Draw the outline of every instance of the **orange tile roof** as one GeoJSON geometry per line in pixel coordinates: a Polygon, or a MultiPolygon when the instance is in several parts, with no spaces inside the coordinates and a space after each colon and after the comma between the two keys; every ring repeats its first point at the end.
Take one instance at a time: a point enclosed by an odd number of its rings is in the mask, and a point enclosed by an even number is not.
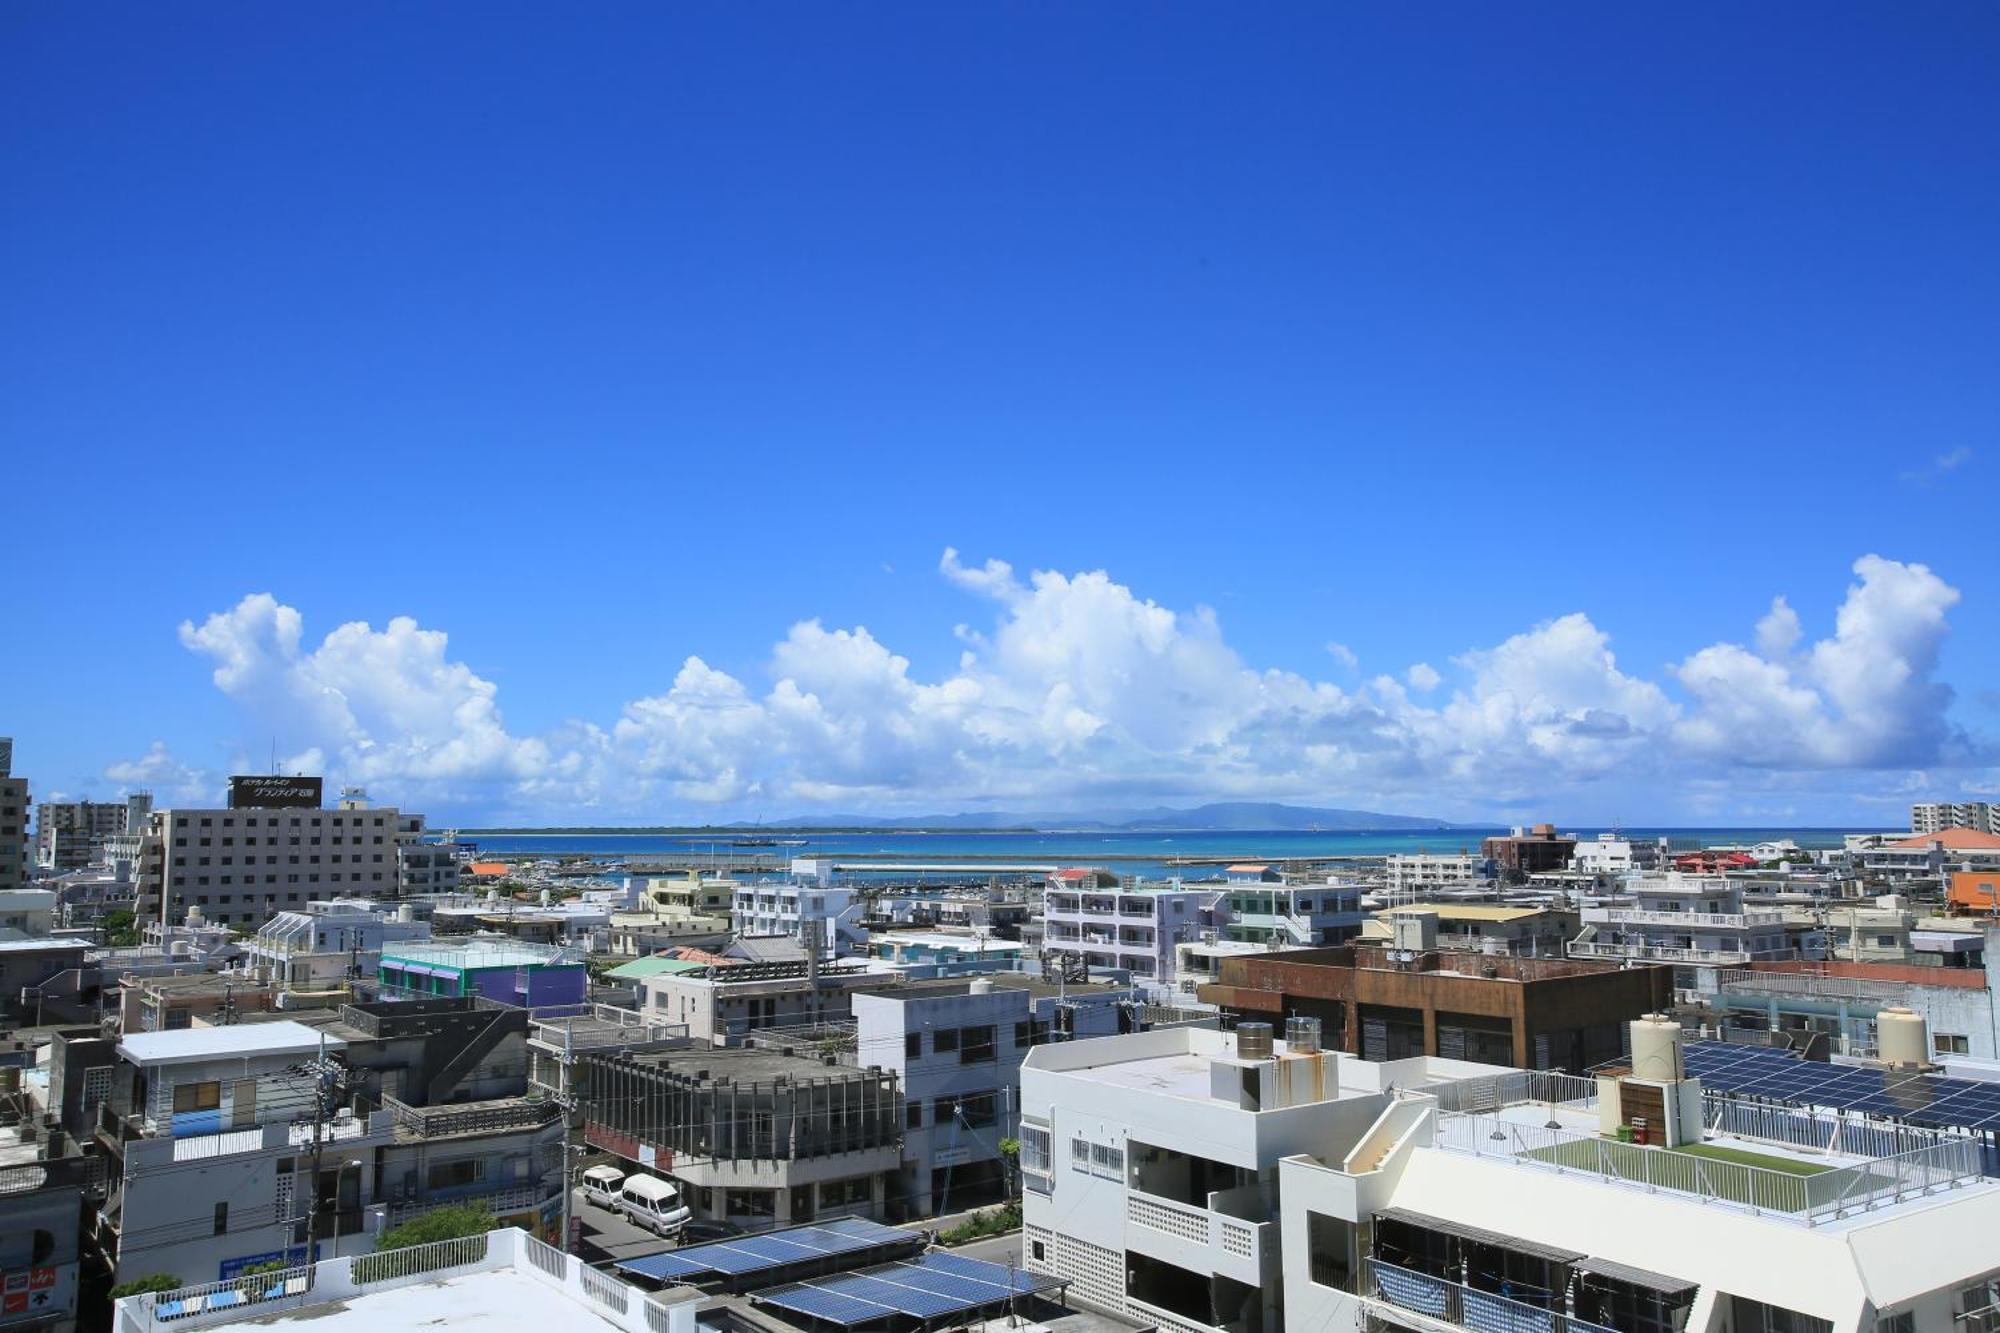
{"type": "Polygon", "coordinates": [[[1979,850],[2000,851],[2000,837],[1971,829],[1953,828],[1936,833],[1924,834],[1887,844],[1891,847],[1902,849],[1922,849],[1937,847],[1949,851],[1979,850]]]}
{"type": "Polygon", "coordinates": [[[505,876],[510,872],[511,866],[505,862],[473,862],[469,868],[472,875],[494,877],[505,876]]]}
{"type": "Polygon", "coordinates": [[[1963,871],[1952,874],[1947,897],[1948,906],[1952,912],[1973,915],[2000,915],[2000,872],[1963,871]]]}

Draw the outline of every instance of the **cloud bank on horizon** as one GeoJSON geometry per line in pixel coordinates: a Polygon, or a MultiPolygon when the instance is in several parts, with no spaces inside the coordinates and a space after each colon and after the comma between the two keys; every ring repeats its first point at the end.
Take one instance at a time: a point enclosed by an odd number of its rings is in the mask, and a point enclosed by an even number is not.
{"type": "MultiPolygon", "coordinates": [[[[522,822],[645,822],[838,808],[890,814],[978,806],[1077,808],[1134,802],[1269,799],[1479,818],[1602,800],[1603,784],[1630,793],[1668,794],[1677,817],[1786,813],[1826,792],[1907,793],[1941,770],[1976,777],[1991,758],[1947,716],[1954,692],[1935,675],[1957,590],[1924,565],[1863,555],[1829,634],[1814,641],[1781,595],[1745,642],[1710,643],[1651,680],[1621,669],[1606,634],[1577,611],[1437,665],[1420,662],[1344,685],[1247,663],[1207,607],[1177,612],[1140,596],[1104,571],[1018,573],[1000,559],[972,565],[947,548],[938,571],[993,612],[987,627],[955,626],[961,656],[952,672],[928,682],[867,630],[800,621],[771,649],[769,688],[757,688],[690,655],[665,691],[628,702],[611,722],[579,721],[533,737],[507,729],[496,685],[450,655],[447,634],[405,617],[340,625],[309,646],[303,613],[262,592],[180,628],[182,646],[211,665],[213,682],[257,727],[310,741],[283,766],[371,786],[402,805],[522,822]]],[[[190,765],[160,745],[106,770],[109,779],[183,801],[213,798],[222,777],[190,765]]],[[[1342,648],[1334,660],[1353,682],[1353,655],[1342,648]]]]}

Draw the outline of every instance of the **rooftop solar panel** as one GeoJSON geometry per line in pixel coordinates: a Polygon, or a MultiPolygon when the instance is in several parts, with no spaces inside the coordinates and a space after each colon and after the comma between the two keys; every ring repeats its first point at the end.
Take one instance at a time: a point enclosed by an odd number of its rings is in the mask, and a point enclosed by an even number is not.
{"type": "Polygon", "coordinates": [[[1687,1069],[1711,1091],[1898,1119],[1926,1127],[1992,1130],[2000,1126],[2000,1085],[1910,1071],[1866,1069],[1808,1061],[1788,1050],[1702,1040],[1686,1047],[1687,1069]]]}
{"type": "Polygon", "coordinates": [[[956,1316],[1007,1300],[1011,1293],[1028,1293],[1062,1286],[1063,1280],[955,1255],[934,1253],[853,1273],[782,1286],[755,1298],[760,1302],[843,1327],[884,1321],[897,1314],[928,1321],[956,1316]]]}
{"type": "Polygon", "coordinates": [[[851,1254],[899,1243],[918,1243],[919,1234],[863,1219],[848,1218],[755,1235],[740,1236],[622,1261],[615,1266],[621,1271],[658,1281],[697,1281],[717,1277],[741,1277],[767,1270],[851,1254]]]}

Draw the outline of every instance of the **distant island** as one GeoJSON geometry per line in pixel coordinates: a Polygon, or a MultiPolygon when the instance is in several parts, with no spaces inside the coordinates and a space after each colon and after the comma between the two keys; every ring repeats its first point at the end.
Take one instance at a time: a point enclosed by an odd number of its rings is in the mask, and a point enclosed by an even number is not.
{"type": "Polygon", "coordinates": [[[522,826],[462,827],[466,835],[539,834],[591,835],[784,833],[951,832],[1029,833],[1034,832],[1194,832],[1338,832],[1482,829],[1502,826],[1497,822],[1466,824],[1432,818],[1337,808],[1318,808],[1259,802],[1219,802],[1182,810],[1168,807],[1086,814],[1037,814],[1010,812],[973,812],[904,817],[880,817],[857,814],[802,816],[779,820],[696,825],[526,827],[522,826]]]}

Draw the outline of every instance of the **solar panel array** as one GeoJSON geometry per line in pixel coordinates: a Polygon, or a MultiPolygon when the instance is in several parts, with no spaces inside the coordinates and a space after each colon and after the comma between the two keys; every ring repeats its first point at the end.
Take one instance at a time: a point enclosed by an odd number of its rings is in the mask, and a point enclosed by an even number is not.
{"type": "Polygon", "coordinates": [[[617,1263],[617,1270],[657,1281],[699,1282],[716,1278],[734,1278],[793,1264],[850,1255],[889,1245],[921,1242],[920,1234],[859,1218],[843,1218],[823,1223],[740,1237],[662,1252],[617,1263]]]}
{"type": "Polygon", "coordinates": [[[1893,1118],[1924,1127],[2000,1131],[2000,1084],[1895,1070],[1850,1067],[1805,1060],[1793,1052],[1766,1047],[1701,1040],[1686,1045],[1686,1072],[1700,1079],[1706,1089],[1803,1106],[1812,1106],[1893,1118]]]}
{"type": "Polygon", "coordinates": [[[959,1318],[974,1311],[1061,1286],[1065,1280],[955,1255],[931,1252],[907,1261],[884,1265],[862,1271],[781,1286],[757,1296],[756,1301],[804,1318],[846,1327],[903,1320],[923,1322],[959,1318]]]}

